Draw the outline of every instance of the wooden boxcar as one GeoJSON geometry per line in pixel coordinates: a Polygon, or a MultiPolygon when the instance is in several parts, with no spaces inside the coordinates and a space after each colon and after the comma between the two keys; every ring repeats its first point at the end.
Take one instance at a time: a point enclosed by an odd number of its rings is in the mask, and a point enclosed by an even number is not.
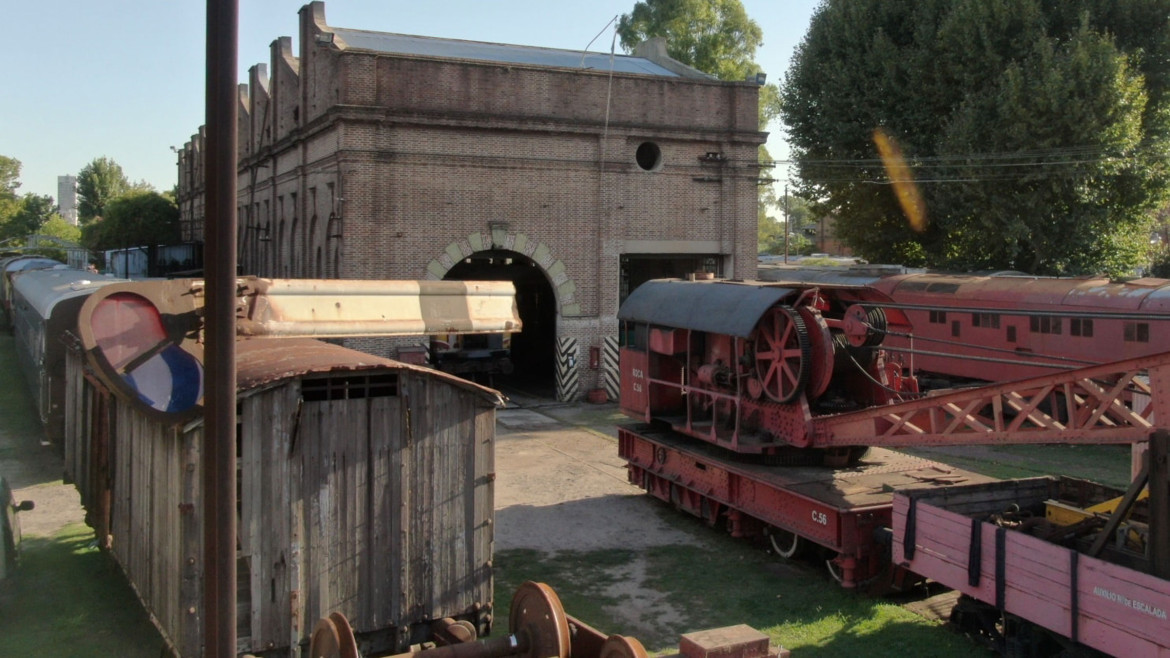
{"type": "MultiPolygon", "coordinates": [[[[503,401],[496,391],[429,369],[408,365],[309,339],[245,340],[238,345],[239,562],[238,633],[240,650],[261,655],[300,655],[317,619],[339,610],[351,620],[365,653],[402,651],[428,636],[429,621],[445,617],[468,620],[486,633],[492,609],[493,478],[495,408],[503,401]]],[[[200,656],[201,525],[200,470],[201,419],[184,426],[163,425],[119,402],[88,374],[80,353],[70,355],[70,402],[79,418],[66,459],[99,539],[112,553],[165,637],[182,656],[200,656]]]]}

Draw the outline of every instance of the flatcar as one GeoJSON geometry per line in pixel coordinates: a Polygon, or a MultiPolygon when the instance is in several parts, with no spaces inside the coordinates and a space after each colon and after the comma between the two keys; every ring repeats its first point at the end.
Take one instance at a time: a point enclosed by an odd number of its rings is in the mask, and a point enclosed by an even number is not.
{"type": "Polygon", "coordinates": [[[65,428],[65,336],[75,328],[77,315],[87,296],[101,287],[124,280],[62,267],[53,267],[49,269],[25,269],[12,275],[12,308],[13,328],[19,365],[28,384],[40,419],[45,429],[47,439],[60,450],[63,444],[65,428]]]}
{"type": "Polygon", "coordinates": [[[1160,353],[1170,347],[1170,280],[1151,278],[1117,281],[1099,277],[1042,277],[1010,272],[983,274],[946,274],[888,266],[859,266],[848,268],[811,268],[768,266],[759,269],[761,279],[779,283],[818,285],[846,283],[871,288],[891,300],[881,308],[901,310],[913,327],[913,332],[887,332],[882,346],[912,372],[932,374],[951,380],[1003,381],[1036,376],[1079,367],[1160,353]]]}
{"type": "MultiPolygon", "coordinates": [[[[1156,427],[1166,427],[1167,420],[1151,414],[1167,403],[1162,383],[1170,369],[1170,351],[1069,370],[1054,369],[1032,378],[925,392],[887,344],[895,337],[918,335],[906,312],[917,308],[896,301],[873,285],[846,285],[835,279],[833,283],[653,280],[634,290],[618,312],[624,339],[620,353],[621,411],[640,422],[619,427],[619,454],[627,461],[629,481],[711,524],[724,523],[738,536],[768,535],[776,552],[788,557],[813,544],[842,585],[856,587],[889,577],[905,581],[874,532],[892,523],[893,492],[910,487],[947,488],[986,479],[942,464],[897,459],[886,447],[1026,443],[1144,443],[1156,427]]],[[[982,372],[983,380],[995,379],[995,372],[982,372]]]]}

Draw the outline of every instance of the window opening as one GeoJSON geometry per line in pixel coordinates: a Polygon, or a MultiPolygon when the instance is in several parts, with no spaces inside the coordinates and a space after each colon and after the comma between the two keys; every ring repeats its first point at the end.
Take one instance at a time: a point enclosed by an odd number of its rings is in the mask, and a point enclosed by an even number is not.
{"type": "Polygon", "coordinates": [[[661,167],[662,161],[662,155],[660,147],[656,144],[652,142],[644,142],[637,147],[635,155],[636,161],[640,168],[646,171],[656,171],[661,167]]]}
{"type": "Polygon", "coordinates": [[[302,381],[302,396],[305,401],[318,401],[383,397],[389,397],[398,395],[398,375],[392,374],[362,375],[354,375],[342,377],[309,378],[302,381]]]}

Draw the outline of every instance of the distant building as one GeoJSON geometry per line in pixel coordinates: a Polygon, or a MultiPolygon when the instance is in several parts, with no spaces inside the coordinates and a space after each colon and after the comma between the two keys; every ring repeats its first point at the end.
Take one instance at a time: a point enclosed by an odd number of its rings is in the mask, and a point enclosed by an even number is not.
{"type": "MultiPolygon", "coordinates": [[[[667,57],[662,39],[645,42],[633,56],[465,41],[330,27],[323,2],[314,2],[300,9],[299,50],[284,36],[271,43],[271,67],[258,63],[240,89],[238,194],[239,262],[243,273],[282,278],[513,280],[524,329],[510,343],[516,374],[555,383],[558,397],[569,400],[599,386],[616,395],[617,308],[628,292],[648,279],[704,271],[727,277],[753,278],[756,272],[758,147],[767,138],[758,125],[758,83],[720,81],[667,57]]],[[[179,202],[184,240],[203,240],[205,131],[201,128],[179,153],[179,202]]],[[[388,343],[358,338],[345,344],[385,356],[388,343]]]]}
{"type": "Polygon", "coordinates": [[[58,176],[57,187],[57,199],[58,211],[63,219],[74,226],[78,225],[78,209],[77,180],[76,176],[70,175],[58,176]]]}

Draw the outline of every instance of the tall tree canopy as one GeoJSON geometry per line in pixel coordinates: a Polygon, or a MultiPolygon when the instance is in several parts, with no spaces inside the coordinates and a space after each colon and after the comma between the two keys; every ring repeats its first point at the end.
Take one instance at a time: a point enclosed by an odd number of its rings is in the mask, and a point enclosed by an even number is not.
{"type": "Polygon", "coordinates": [[[1165,154],[1170,143],[1170,0],[885,0],[881,3],[826,0],[815,14],[781,90],[783,115],[805,195],[836,215],[839,236],[869,260],[965,269],[1015,269],[1035,273],[1060,274],[1128,271],[1146,258],[1151,212],[1162,202],[1170,176],[1165,154]],[[880,132],[904,158],[905,168],[886,168],[880,158],[874,135],[880,132]],[[917,203],[925,210],[923,225],[909,220],[917,203]],[[908,203],[906,193],[916,191],[920,202],[908,203]]]}
{"type": "Polygon", "coordinates": [[[19,178],[22,165],[19,160],[6,156],[0,155],[0,224],[6,223],[11,216],[17,211],[19,204],[17,190],[20,186],[19,178]]]}
{"type": "MultiPolygon", "coordinates": [[[[671,58],[722,80],[744,81],[748,74],[755,74],[761,70],[754,60],[757,49],[763,44],[763,32],[759,25],[748,16],[740,0],[646,0],[636,3],[631,13],[620,16],[617,29],[623,48],[629,53],[640,43],[652,37],[665,37],[668,54],[671,58]]],[[[760,89],[760,106],[761,130],[779,114],[779,88],[772,83],[760,89]]]]}
{"type": "Polygon", "coordinates": [[[23,239],[35,233],[39,232],[40,228],[56,214],[56,208],[52,197],[27,193],[20,201],[15,212],[5,221],[0,224],[0,237],[23,239]]]}
{"type": "Polygon", "coordinates": [[[98,251],[138,246],[154,247],[161,244],[173,244],[178,242],[180,236],[178,207],[172,199],[154,192],[144,192],[138,191],[121,196],[109,202],[100,220],[92,222],[82,227],[83,242],[87,248],[98,251]]]}
{"type": "Polygon", "coordinates": [[[85,166],[78,174],[78,214],[80,224],[85,225],[97,218],[103,216],[108,203],[130,190],[131,186],[120,165],[106,157],[100,157],[85,166]]]}

